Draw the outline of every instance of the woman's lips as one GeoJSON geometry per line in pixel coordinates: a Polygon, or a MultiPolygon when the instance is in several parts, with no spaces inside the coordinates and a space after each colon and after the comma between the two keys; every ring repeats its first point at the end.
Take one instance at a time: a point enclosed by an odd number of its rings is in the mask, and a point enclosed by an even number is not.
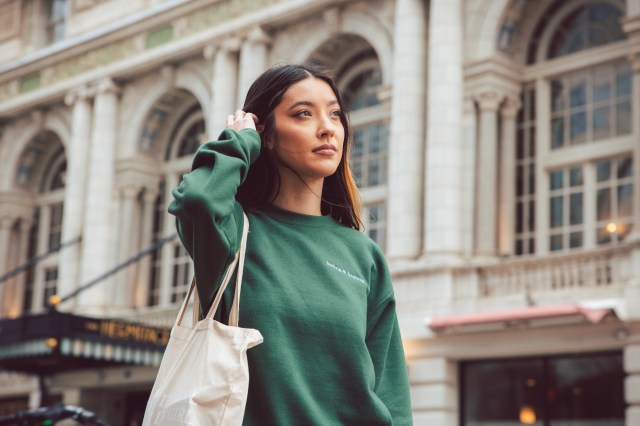
{"type": "Polygon", "coordinates": [[[337,150],[333,145],[326,144],[321,146],[314,149],[313,152],[324,156],[331,156],[335,154],[336,154],[337,150]]]}

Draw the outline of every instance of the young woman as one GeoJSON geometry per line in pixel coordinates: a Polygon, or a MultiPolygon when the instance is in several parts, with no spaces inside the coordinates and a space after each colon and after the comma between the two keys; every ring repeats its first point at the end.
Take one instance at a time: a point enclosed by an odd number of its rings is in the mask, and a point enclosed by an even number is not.
{"type": "MultiPolygon", "coordinates": [[[[168,210],[177,217],[177,226],[181,240],[194,261],[196,280],[203,312],[208,311],[226,269],[238,249],[242,234],[244,210],[249,217],[250,227],[242,288],[240,326],[259,329],[265,342],[247,352],[251,376],[244,425],[407,425],[412,423],[407,372],[395,310],[394,296],[385,258],[377,245],[361,232],[357,190],[348,165],[349,147],[349,128],[340,94],[331,78],[313,68],[290,64],[267,70],[250,87],[243,110],[227,117],[227,128],[217,141],[205,143],[195,155],[192,171],[184,177],[168,210]]],[[[218,317],[225,321],[233,290],[229,288],[218,317]]]]}

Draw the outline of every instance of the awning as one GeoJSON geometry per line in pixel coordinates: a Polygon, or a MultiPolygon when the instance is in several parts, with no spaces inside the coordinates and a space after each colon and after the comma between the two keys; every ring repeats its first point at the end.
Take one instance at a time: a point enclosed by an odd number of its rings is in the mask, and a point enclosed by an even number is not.
{"type": "Polygon", "coordinates": [[[115,365],[129,365],[158,366],[160,362],[170,335],[170,329],[149,326],[120,320],[93,318],[52,311],[44,314],[24,316],[16,319],[0,320],[0,369],[29,373],[45,374],[115,365]]]}
{"type": "Polygon", "coordinates": [[[464,314],[456,314],[431,317],[425,320],[426,325],[433,331],[439,333],[449,330],[458,329],[462,331],[484,331],[510,328],[520,325],[540,326],[549,325],[558,325],[572,323],[599,323],[610,315],[615,315],[614,309],[593,309],[582,307],[576,304],[562,304],[549,306],[534,306],[505,310],[464,314]]]}

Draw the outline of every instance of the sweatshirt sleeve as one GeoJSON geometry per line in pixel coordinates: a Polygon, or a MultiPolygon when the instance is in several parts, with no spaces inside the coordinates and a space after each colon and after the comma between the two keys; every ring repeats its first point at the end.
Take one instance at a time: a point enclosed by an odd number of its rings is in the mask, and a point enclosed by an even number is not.
{"type": "Polygon", "coordinates": [[[181,241],[194,263],[197,290],[202,306],[202,312],[208,311],[226,269],[233,259],[239,246],[243,229],[243,213],[241,205],[235,199],[238,187],[245,181],[250,166],[258,157],[260,149],[260,138],[257,132],[251,129],[244,129],[238,132],[226,128],[217,141],[211,141],[202,145],[195,154],[191,172],[183,176],[181,183],[172,193],[174,198],[168,208],[169,213],[176,217],[176,226],[181,241]]]}
{"type": "Polygon", "coordinates": [[[375,369],[375,384],[374,391],[388,409],[393,419],[393,425],[412,425],[412,412],[406,363],[395,307],[395,301],[389,272],[385,262],[382,258],[377,266],[378,272],[377,276],[378,280],[377,286],[370,294],[373,298],[368,302],[371,308],[367,321],[367,332],[366,343],[375,369]]]}

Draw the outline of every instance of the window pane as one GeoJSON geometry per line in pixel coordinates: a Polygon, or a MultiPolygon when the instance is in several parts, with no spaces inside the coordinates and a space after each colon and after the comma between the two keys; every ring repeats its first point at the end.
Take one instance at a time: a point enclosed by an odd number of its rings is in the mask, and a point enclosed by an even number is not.
{"type": "Polygon", "coordinates": [[[621,354],[606,354],[581,357],[570,357],[549,359],[550,386],[554,391],[553,403],[549,404],[551,421],[551,426],[574,426],[590,424],[611,426],[624,424],[624,414],[625,408],[623,388],[624,375],[621,354]]]}
{"type": "Polygon", "coordinates": [[[521,128],[517,130],[516,149],[516,159],[519,160],[523,159],[525,150],[524,148],[525,144],[524,137],[524,129],[521,128]]]}
{"type": "Polygon", "coordinates": [[[536,128],[532,125],[529,129],[529,141],[528,139],[529,147],[529,156],[533,158],[534,156],[535,158],[536,137],[536,128]]]}
{"type": "Polygon", "coordinates": [[[524,206],[522,202],[517,202],[516,205],[516,212],[515,216],[516,224],[515,229],[517,233],[521,233],[523,230],[523,228],[524,206]]]}
{"type": "Polygon", "coordinates": [[[369,153],[372,154],[378,153],[381,149],[381,141],[380,128],[377,124],[369,128],[369,138],[370,136],[369,145],[369,153]]]}
{"type": "Polygon", "coordinates": [[[542,414],[544,405],[545,395],[543,375],[544,371],[542,360],[502,360],[490,362],[470,363],[463,366],[464,423],[468,425],[499,425],[511,426],[520,425],[519,416],[521,410],[526,407],[538,417],[539,421],[533,424],[542,425],[542,414]]]}
{"type": "Polygon", "coordinates": [[[378,185],[381,181],[380,164],[380,160],[370,160],[368,167],[368,175],[367,184],[371,186],[378,185]]]}
{"type": "Polygon", "coordinates": [[[626,184],[618,186],[617,191],[617,214],[618,218],[632,217],[632,204],[633,188],[632,184],[626,184]]]}
{"type": "Polygon", "coordinates": [[[515,253],[516,255],[520,255],[524,254],[524,249],[523,242],[521,239],[517,239],[515,245],[515,253]]]}
{"type": "Polygon", "coordinates": [[[534,194],[535,192],[535,165],[530,163],[529,168],[529,188],[528,193],[530,194],[534,194]]]}
{"type": "Polygon", "coordinates": [[[524,180],[523,173],[524,175],[524,170],[523,166],[520,165],[516,167],[516,196],[520,196],[524,194],[524,180]]]}
{"type": "Polygon", "coordinates": [[[569,236],[569,247],[571,248],[575,248],[582,247],[583,245],[583,233],[581,232],[571,232],[569,236]]]}
{"type": "Polygon", "coordinates": [[[549,246],[550,251],[557,251],[562,250],[563,246],[562,239],[562,235],[552,235],[550,238],[550,248],[549,246]]]}
{"type": "Polygon", "coordinates": [[[550,189],[552,190],[559,189],[563,187],[563,172],[561,169],[560,171],[556,171],[551,173],[550,178],[550,189]]]}
{"type": "Polygon", "coordinates": [[[596,241],[597,239],[597,244],[605,244],[611,242],[611,233],[609,233],[606,229],[602,228],[601,228],[597,230],[596,241]]]}
{"type": "Polygon", "coordinates": [[[535,230],[535,202],[530,200],[529,204],[528,225],[528,230],[531,231],[535,230]]]}
{"type": "Polygon", "coordinates": [[[577,113],[571,114],[570,119],[570,138],[571,144],[580,143],[586,141],[586,113],[584,112],[577,113]]]}
{"type": "Polygon", "coordinates": [[[579,168],[574,168],[570,169],[570,185],[571,187],[580,186],[583,184],[583,179],[582,168],[577,167],[579,168]]]}
{"type": "Polygon", "coordinates": [[[609,188],[597,190],[597,220],[602,221],[611,220],[611,192],[609,188]]]}
{"type": "Polygon", "coordinates": [[[564,107],[563,96],[563,84],[561,80],[553,80],[551,83],[552,112],[557,112],[562,111],[564,107]]]}
{"type": "Polygon", "coordinates": [[[616,91],[616,96],[627,96],[631,95],[632,87],[631,68],[629,63],[624,62],[619,64],[617,68],[616,91]]]}
{"type": "Polygon", "coordinates": [[[586,84],[583,78],[581,76],[579,79],[575,79],[571,82],[572,86],[570,90],[570,105],[572,108],[582,106],[586,104],[586,84]]]}
{"type": "Polygon", "coordinates": [[[364,135],[364,130],[362,129],[357,129],[355,130],[354,139],[354,144],[352,152],[352,156],[355,157],[360,157],[363,155],[364,135]]]}
{"type": "Polygon", "coordinates": [[[611,95],[611,83],[610,85],[611,77],[611,68],[607,66],[605,67],[601,67],[595,71],[594,78],[594,94],[593,92],[595,102],[608,100],[611,95]]]}
{"type": "Polygon", "coordinates": [[[616,114],[617,134],[622,135],[631,133],[631,106],[630,102],[623,102],[616,105],[616,114]]]}
{"type": "Polygon", "coordinates": [[[604,161],[597,163],[596,167],[597,173],[597,181],[600,182],[606,181],[610,179],[611,177],[611,163],[608,159],[607,161],[604,161]]]}
{"type": "Polygon", "coordinates": [[[562,147],[563,143],[564,135],[564,124],[563,117],[553,118],[551,125],[552,129],[552,149],[562,147]]]}
{"type": "Polygon", "coordinates": [[[618,161],[617,168],[617,176],[619,179],[624,178],[631,177],[633,176],[632,163],[632,157],[624,157],[618,161]]]}
{"type": "Polygon", "coordinates": [[[563,196],[557,196],[555,197],[551,197],[550,204],[550,224],[551,228],[561,227],[563,223],[563,196]]]}
{"type": "Polygon", "coordinates": [[[582,224],[583,220],[583,193],[570,194],[570,225],[582,224]]]}
{"type": "Polygon", "coordinates": [[[607,105],[607,107],[598,108],[593,111],[593,135],[594,139],[600,139],[608,137],[610,134],[610,109],[607,105]]]}

